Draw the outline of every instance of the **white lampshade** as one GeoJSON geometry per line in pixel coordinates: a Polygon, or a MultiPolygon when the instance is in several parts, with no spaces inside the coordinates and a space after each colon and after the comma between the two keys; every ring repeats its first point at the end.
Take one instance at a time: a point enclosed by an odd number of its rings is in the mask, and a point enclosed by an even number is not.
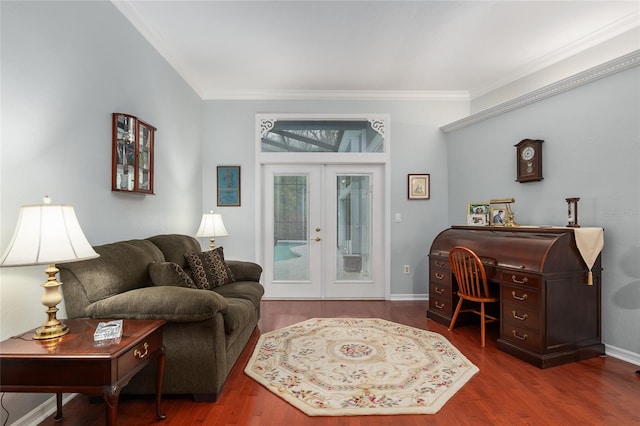
{"type": "Polygon", "coordinates": [[[212,251],[215,247],[215,237],[222,236],[227,236],[229,235],[225,227],[220,214],[214,214],[212,210],[208,213],[203,214],[200,226],[195,236],[198,237],[210,237],[210,242],[209,247],[212,251]]]}
{"type": "Polygon", "coordinates": [[[195,236],[198,237],[210,237],[227,236],[229,235],[225,227],[220,214],[215,214],[211,211],[212,212],[203,214],[200,226],[195,236]]]}
{"type": "Polygon", "coordinates": [[[93,258],[100,256],[94,250],[84,235],[77,220],[73,206],[69,205],[52,205],[47,203],[48,198],[45,198],[45,204],[24,206],[20,210],[18,222],[12,239],[0,261],[0,266],[21,266],[70,262],[93,258]]]}

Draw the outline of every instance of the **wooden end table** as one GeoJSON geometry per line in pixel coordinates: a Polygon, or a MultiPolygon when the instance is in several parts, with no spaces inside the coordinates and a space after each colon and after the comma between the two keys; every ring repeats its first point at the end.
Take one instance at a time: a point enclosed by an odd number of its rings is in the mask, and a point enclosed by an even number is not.
{"type": "Polygon", "coordinates": [[[99,322],[109,320],[85,319],[70,319],[62,321],[71,329],[69,333],[59,338],[43,340],[36,340],[32,338],[34,330],[25,333],[0,342],[0,392],[17,392],[56,393],[57,401],[56,421],[62,418],[62,393],[66,392],[93,395],[102,395],[106,405],[106,424],[110,426],[117,424],[117,407],[120,391],[131,379],[153,359],[158,359],[157,368],[156,413],[158,419],[163,420],[167,416],[160,411],[162,382],[164,375],[165,349],[162,343],[162,327],[166,321],[154,320],[124,320],[122,336],[118,341],[107,343],[94,343],[93,334],[99,322]]]}

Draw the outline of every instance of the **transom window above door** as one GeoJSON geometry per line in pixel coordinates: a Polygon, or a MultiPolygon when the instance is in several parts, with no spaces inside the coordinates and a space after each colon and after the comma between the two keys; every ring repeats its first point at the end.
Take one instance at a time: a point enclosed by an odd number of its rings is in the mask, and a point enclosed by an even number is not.
{"type": "Polygon", "coordinates": [[[385,151],[385,131],[386,119],[380,118],[317,119],[260,118],[260,152],[265,153],[285,153],[289,152],[302,153],[381,153],[385,151]]]}

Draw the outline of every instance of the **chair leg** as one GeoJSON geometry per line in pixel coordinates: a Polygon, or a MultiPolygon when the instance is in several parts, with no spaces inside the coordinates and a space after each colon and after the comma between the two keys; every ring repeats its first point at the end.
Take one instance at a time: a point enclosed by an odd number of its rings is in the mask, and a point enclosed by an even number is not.
{"type": "Polygon", "coordinates": [[[485,347],[485,303],[481,301],[481,343],[482,347],[485,347]]]}
{"type": "Polygon", "coordinates": [[[461,297],[457,305],[448,330],[452,330],[456,321],[462,306],[463,300],[461,297]]]}

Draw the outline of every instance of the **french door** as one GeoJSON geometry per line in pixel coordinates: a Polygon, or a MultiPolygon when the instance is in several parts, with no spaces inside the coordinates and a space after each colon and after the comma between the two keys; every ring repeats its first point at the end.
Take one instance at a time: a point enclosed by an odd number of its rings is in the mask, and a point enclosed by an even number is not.
{"type": "Polygon", "coordinates": [[[337,165],[289,165],[263,165],[263,241],[265,298],[272,298],[349,299],[384,298],[384,221],[383,166],[343,164],[337,165]]]}

